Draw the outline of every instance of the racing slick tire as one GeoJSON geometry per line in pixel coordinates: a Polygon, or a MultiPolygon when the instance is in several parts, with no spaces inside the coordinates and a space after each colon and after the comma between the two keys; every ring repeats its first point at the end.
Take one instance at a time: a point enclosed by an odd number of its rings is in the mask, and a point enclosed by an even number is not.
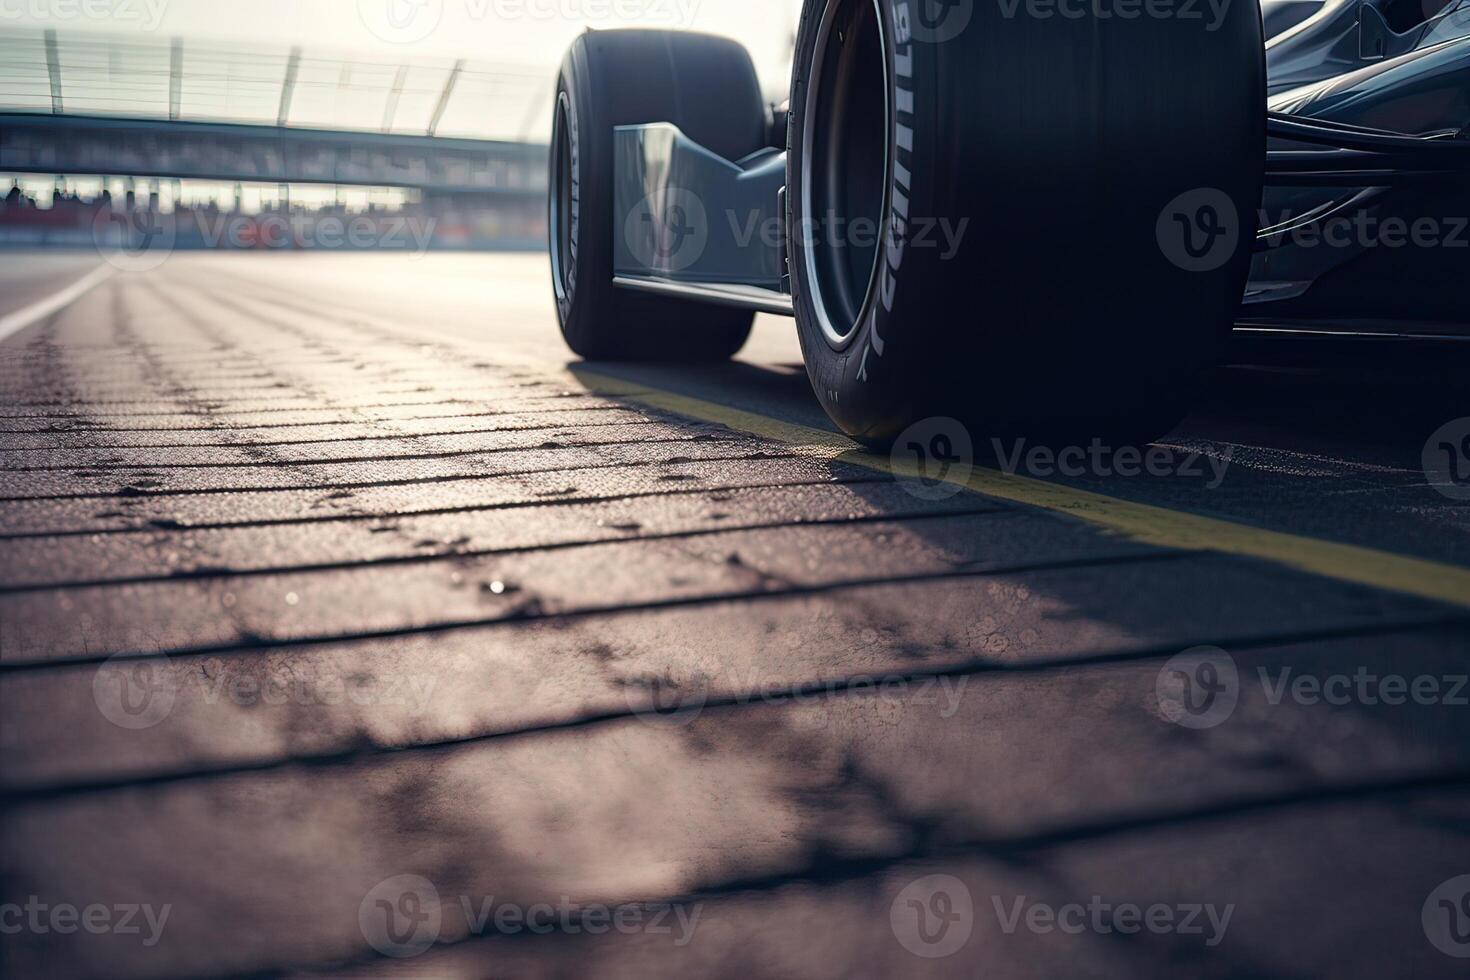
{"type": "Polygon", "coordinates": [[[550,164],[549,217],[553,287],[562,337],[578,355],[596,360],[714,361],[730,358],[746,342],[754,313],[619,289],[612,285],[614,218],[614,126],[671,122],[692,139],[733,161],[766,146],[765,106],[750,57],[740,44],[713,36],[681,32],[620,30],[583,33],[570,47],[558,75],[550,164]]]}
{"type": "Polygon", "coordinates": [[[1058,0],[1043,7],[1028,0],[806,0],[799,30],[791,88],[787,186],[787,249],[799,336],[810,380],[822,405],[842,430],[879,445],[926,416],[953,416],[983,435],[1016,434],[1146,440],[1174,425],[1197,377],[1221,354],[1244,291],[1258,219],[1265,158],[1265,59],[1257,0],[1202,7],[1186,0],[1165,8],[1094,0],[1058,0]]]}

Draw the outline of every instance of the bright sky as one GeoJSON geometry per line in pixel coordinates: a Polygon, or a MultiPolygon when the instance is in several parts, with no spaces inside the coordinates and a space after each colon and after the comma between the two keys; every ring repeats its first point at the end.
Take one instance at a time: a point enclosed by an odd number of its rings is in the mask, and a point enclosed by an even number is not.
{"type": "Polygon", "coordinates": [[[585,28],[647,27],[695,29],[736,38],[750,49],[767,92],[784,90],[800,0],[246,0],[0,0],[0,29],[54,27],[59,31],[180,36],[186,39],[237,40],[379,56],[446,55],[515,62],[552,71],[569,42],[585,28]]]}

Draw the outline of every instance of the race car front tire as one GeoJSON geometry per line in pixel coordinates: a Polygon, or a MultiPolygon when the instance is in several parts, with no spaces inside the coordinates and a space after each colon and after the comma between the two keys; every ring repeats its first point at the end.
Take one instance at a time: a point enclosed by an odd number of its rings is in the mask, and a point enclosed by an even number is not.
{"type": "Polygon", "coordinates": [[[730,358],[744,344],[752,325],[753,313],[616,288],[613,284],[614,126],[671,122],[694,141],[734,161],[766,145],[766,110],[750,57],[740,44],[713,36],[681,32],[619,30],[583,33],[570,47],[558,74],[550,164],[549,221],[554,298],[563,338],[576,354],[591,360],[716,361],[730,358]]]}

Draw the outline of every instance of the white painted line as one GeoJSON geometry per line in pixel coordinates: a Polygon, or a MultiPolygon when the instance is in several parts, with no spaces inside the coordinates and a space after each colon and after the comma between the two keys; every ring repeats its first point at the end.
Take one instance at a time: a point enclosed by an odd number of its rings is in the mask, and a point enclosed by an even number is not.
{"type": "Polygon", "coordinates": [[[19,310],[0,317],[0,341],[67,306],[110,277],[115,270],[111,265],[103,264],[61,291],[19,310]]]}

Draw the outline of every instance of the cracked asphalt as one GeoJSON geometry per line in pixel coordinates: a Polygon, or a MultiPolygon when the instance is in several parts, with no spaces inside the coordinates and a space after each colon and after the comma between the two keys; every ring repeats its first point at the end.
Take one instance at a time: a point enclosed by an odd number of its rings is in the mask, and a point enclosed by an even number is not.
{"type": "MultiPolygon", "coordinates": [[[[1202,391],[1199,411],[1160,444],[1229,464],[1220,475],[1035,474],[1055,492],[931,494],[824,439],[774,437],[830,429],[806,387],[789,322],[763,317],[739,362],[713,369],[572,364],[558,337],[540,256],[175,255],[154,271],[114,275],[69,306],[0,342],[0,967],[5,977],[745,975],[760,977],[1464,977],[1470,943],[1470,594],[1377,584],[1374,561],[1414,558],[1410,584],[1470,566],[1470,505],[1442,491],[1420,461],[1429,434],[1469,411],[1461,368],[1441,359],[1229,367],[1202,391]],[[1213,521],[1188,548],[1089,518],[1084,493],[1213,521]],[[1353,568],[1319,574],[1236,545],[1261,529],[1352,548],[1353,568]]],[[[90,269],[84,258],[4,253],[5,314],[90,269]]]]}

